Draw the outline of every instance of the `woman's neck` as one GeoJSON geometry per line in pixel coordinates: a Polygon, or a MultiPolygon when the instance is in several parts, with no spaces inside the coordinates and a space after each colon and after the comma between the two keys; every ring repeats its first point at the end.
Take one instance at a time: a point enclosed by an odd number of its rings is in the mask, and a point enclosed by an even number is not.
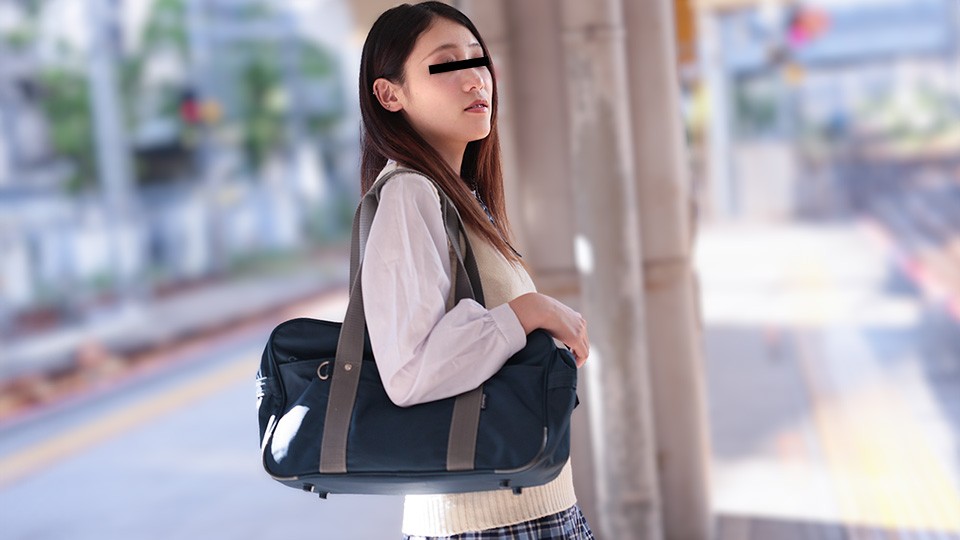
{"type": "MultiPolygon", "coordinates": [[[[460,160],[455,162],[456,166],[454,170],[458,178],[460,178],[463,184],[468,191],[475,192],[479,189],[473,180],[464,179],[460,174],[460,168],[462,164],[462,159],[463,155],[461,152],[460,156],[460,160]]],[[[387,162],[392,161],[397,164],[398,167],[416,170],[421,170],[420,168],[412,165],[389,158],[387,162]]],[[[447,164],[451,164],[448,160],[447,164]]],[[[442,153],[440,157],[443,157],[442,153]]]]}

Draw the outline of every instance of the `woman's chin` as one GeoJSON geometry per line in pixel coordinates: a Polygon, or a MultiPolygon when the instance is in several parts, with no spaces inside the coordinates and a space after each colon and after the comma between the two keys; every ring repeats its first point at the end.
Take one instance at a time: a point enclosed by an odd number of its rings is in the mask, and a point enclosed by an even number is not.
{"type": "Polygon", "coordinates": [[[474,141],[483,139],[490,135],[490,131],[489,126],[485,129],[479,130],[474,131],[469,138],[470,141],[474,141]]]}

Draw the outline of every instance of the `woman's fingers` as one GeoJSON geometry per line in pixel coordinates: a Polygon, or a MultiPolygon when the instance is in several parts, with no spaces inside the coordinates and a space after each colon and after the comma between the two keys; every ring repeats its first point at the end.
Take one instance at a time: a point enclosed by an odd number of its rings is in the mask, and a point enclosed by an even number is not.
{"type": "Polygon", "coordinates": [[[555,317],[555,323],[548,326],[548,331],[566,345],[573,355],[578,368],[584,364],[589,354],[589,342],[587,334],[587,324],[582,314],[551,297],[545,297],[552,301],[558,309],[554,311],[555,317]]]}
{"type": "Polygon", "coordinates": [[[578,353],[576,358],[578,367],[582,367],[589,355],[589,341],[586,328],[587,324],[585,319],[581,316],[580,316],[578,337],[579,341],[578,353]]]}
{"type": "Polygon", "coordinates": [[[580,336],[579,342],[570,350],[573,352],[577,367],[582,367],[585,363],[589,355],[589,346],[588,342],[584,336],[580,336]]]}

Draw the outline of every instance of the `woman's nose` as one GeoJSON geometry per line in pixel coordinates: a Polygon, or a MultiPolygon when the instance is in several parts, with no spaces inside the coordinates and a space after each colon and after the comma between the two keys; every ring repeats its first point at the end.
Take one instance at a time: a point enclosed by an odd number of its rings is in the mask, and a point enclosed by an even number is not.
{"type": "Polygon", "coordinates": [[[485,88],[485,81],[484,76],[481,70],[487,69],[484,67],[479,67],[477,68],[471,68],[464,70],[464,90],[468,92],[485,88]]]}

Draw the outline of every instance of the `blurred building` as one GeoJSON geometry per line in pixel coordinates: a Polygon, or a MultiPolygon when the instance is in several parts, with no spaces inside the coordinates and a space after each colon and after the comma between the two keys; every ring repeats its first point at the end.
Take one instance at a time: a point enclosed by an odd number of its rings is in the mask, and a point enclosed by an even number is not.
{"type": "MultiPolygon", "coordinates": [[[[711,205],[717,215],[784,218],[808,215],[829,216],[839,207],[851,203],[831,163],[849,146],[838,145],[839,141],[861,141],[867,138],[901,139],[933,132],[957,132],[960,79],[956,74],[960,61],[958,4],[949,0],[758,2],[742,0],[707,0],[698,2],[702,46],[701,77],[709,94],[713,124],[710,129],[711,205]]],[[[955,133],[943,133],[943,139],[960,140],[955,133]]],[[[960,149],[960,144],[943,141],[948,148],[960,149]]]]}
{"type": "Polygon", "coordinates": [[[353,83],[345,74],[358,55],[345,36],[352,24],[342,2],[283,2],[199,0],[87,0],[83,2],[50,0],[43,2],[2,2],[0,15],[0,334],[21,333],[80,316],[90,307],[113,304],[132,294],[141,299],[184,282],[212,277],[266,254],[296,253],[309,244],[340,237],[356,199],[356,110],[351,110],[353,83]]]}

